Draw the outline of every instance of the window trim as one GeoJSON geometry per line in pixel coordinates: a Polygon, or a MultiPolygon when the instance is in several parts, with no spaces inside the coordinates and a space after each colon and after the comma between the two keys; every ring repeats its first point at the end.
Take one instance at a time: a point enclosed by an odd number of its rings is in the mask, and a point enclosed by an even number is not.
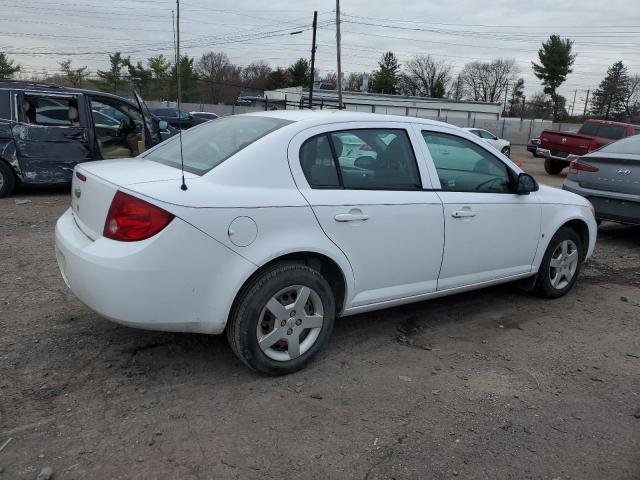
{"type": "MultiPolygon", "coordinates": [[[[430,130],[419,124],[419,133],[429,158],[428,159],[431,163],[436,171],[437,173],[437,167],[434,161],[423,134],[425,132],[434,133],[462,139],[471,143],[482,149],[486,153],[490,155],[501,163],[506,168],[508,177],[509,178],[508,185],[509,190],[504,192],[498,191],[493,192],[473,190],[457,189],[443,189],[439,176],[436,176],[440,188],[435,188],[431,191],[440,192],[473,193],[480,194],[506,194],[515,195],[515,186],[517,183],[517,173],[506,163],[482,145],[463,136],[452,133],[435,130],[430,130]]],[[[485,139],[478,137],[483,143],[485,139]]]]}
{"type": "Polygon", "coordinates": [[[309,188],[316,190],[333,190],[374,191],[405,191],[409,192],[418,191],[436,191],[433,189],[425,189],[422,181],[421,172],[415,146],[412,141],[410,133],[407,127],[390,128],[383,126],[378,127],[368,127],[344,128],[322,132],[311,136],[305,139],[301,144],[298,154],[298,158],[301,169],[309,188]],[[402,188],[380,187],[345,187],[343,177],[332,136],[332,134],[344,132],[349,132],[362,131],[375,130],[401,131],[405,134],[413,156],[413,160],[415,165],[419,184],[414,188],[402,188]],[[320,186],[312,185],[307,177],[306,172],[302,163],[302,151],[307,142],[322,136],[326,136],[330,147],[339,182],[339,186],[320,186]]]}

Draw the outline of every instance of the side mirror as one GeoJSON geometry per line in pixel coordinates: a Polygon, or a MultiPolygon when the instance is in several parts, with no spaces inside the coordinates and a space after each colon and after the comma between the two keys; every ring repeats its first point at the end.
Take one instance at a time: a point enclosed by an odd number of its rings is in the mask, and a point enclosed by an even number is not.
{"type": "Polygon", "coordinates": [[[539,190],[539,187],[535,179],[530,175],[526,173],[520,173],[518,177],[515,192],[516,194],[525,195],[539,190]]]}
{"type": "Polygon", "coordinates": [[[168,122],[164,120],[159,120],[158,123],[158,128],[161,130],[167,130],[168,128],[168,122]]]}

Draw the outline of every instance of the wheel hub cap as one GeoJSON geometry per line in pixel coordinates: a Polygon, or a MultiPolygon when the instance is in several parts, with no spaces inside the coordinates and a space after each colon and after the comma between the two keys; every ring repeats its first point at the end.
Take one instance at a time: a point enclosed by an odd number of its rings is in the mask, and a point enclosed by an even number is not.
{"type": "Polygon", "coordinates": [[[579,261],[579,256],[577,246],[572,240],[564,240],[558,244],[551,257],[549,269],[549,278],[551,285],[555,288],[560,290],[566,287],[572,280],[575,275],[579,261]]]}
{"type": "Polygon", "coordinates": [[[281,290],[271,297],[262,311],[257,326],[257,338],[260,349],[272,360],[281,361],[287,361],[292,360],[307,352],[317,340],[322,329],[324,319],[322,302],[317,292],[309,287],[299,285],[295,285],[281,290]]]}

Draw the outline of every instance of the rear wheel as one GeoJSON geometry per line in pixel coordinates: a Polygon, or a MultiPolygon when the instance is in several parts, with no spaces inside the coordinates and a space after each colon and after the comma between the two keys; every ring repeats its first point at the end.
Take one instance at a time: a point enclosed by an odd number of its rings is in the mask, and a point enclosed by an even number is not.
{"type": "Polygon", "coordinates": [[[573,286],[579,274],[582,261],[583,251],[582,241],[580,237],[572,228],[561,227],[551,240],[543,258],[536,281],[535,290],[541,295],[548,298],[557,298],[566,294],[573,286]]]}
{"type": "Polygon", "coordinates": [[[12,169],[5,162],[0,160],[0,198],[6,197],[12,194],[15,188],[16,181],[15,176],[12,169]]]}
{"type": "Polygon", "coordinates": [[[505,156],[510,157],[510,148],[509,146],[505,146],[501,151],[505,156]]]}
{"type": "Polygon", "coordinates": [[[552,159],[546,158],[544,164],[545,170],[548,174],[552,175],[556,175],[560,174],[565,167],[564,162],[552,159]]]}
{"type": "Polygon", "coordinates": [[[258,372],[271,375],[281,375],[291,373],[301,369],[319,352],[327,341],[333,328],[335,313],[335,302],[332,290],[327,282],[318,271],[301,264],[275,264],[262,272],[242,291],[230,316],[227,328],[227,336],[234,353],[247,365],[258,372]]]}

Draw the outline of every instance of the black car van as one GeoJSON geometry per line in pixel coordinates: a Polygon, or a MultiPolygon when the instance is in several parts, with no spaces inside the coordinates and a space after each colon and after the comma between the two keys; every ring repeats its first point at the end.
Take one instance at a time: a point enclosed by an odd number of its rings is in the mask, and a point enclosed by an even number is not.
{"type": "Polygon", "coordinates": [[[74,166],[79,163],[96,160],[134,157],[170,135],[168,124],[151,114],[144,103],[136,93],[133,101],[111,94],[33,82],[0,80],[0,197],[10,196],[17,184],[42,185],[66,184],[70,182],[74,166]]]}

